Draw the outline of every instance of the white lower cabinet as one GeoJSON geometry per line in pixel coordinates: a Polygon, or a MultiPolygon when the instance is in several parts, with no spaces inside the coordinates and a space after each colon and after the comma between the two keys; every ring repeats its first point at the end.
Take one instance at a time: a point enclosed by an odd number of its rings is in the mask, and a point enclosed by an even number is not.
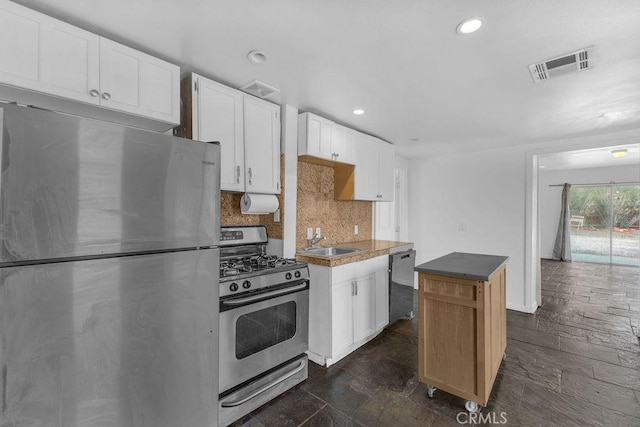
{"type": "Polygon", "coordinates": [[[350,353],[377,335],[388,323],[388,255],[334,267],[323,267],[311,264],[309,266],[311,276],[310,295],[309,346],[309,358],[319,364],[329,366],[350,353]]]}

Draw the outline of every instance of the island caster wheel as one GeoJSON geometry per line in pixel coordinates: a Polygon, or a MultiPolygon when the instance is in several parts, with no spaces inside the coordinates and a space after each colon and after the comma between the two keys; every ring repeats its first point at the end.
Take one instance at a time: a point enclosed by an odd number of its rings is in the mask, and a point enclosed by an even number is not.
{"type": "Polygon", "coordinates": [[[506,356],[506,352],[504,352],[502,358],[502,360],[506,360],[507,354],[506,356]]]}
{"type": "Polygon", "coordinates": [[[429,385],[427,385],[427,394],[429,398],[433,398],[434,394],[435,391],[437,390],[436,387],[429,385]]]}
{"type": "Polygon", "coordinates": [[[465,408],[469,413],[473,413],[478,412],[479,408],[479,405],[475,402],[468,400],[465,403],[465,408]]]}

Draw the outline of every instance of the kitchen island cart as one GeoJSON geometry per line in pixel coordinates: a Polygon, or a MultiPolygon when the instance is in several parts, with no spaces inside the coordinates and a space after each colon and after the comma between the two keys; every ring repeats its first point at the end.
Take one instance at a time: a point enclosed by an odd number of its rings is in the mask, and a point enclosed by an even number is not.
{"type": "Polygon", "coordinates": [[[434,390],[440,389],[467,400],[465,407],[471,412],[478,411],[479,405],[486,406],[497,373],[506,348],[506,264],[509,257],[455,252],[414,267],[419,274],[419,364],[419,380],[427,385],[429,397],[433,397],[434,390]]]}

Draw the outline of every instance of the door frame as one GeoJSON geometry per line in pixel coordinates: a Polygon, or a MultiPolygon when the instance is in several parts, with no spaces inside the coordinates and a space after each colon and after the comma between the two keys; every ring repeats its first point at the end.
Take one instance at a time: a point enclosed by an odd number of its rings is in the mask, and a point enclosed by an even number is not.
{"type": "Polygon", "coordinates": [[[538,174],[540,157],[571,151],[595,148],[599,148],[630,144],[637,144],[640,137],[640,128],[626,131],[601,135],[593,135],[548,142],[530,150],[525,153],[525,282],[524,305],[520,308],[529,313],[534,313],[541,303],[540,251],[539,198],[539,185],[538,174]]]}

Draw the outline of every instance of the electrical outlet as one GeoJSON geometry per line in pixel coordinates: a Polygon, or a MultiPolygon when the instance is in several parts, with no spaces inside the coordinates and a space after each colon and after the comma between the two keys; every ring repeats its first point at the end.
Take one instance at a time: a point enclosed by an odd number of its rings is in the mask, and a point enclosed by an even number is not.
{"type": "Polygon", "coordinates": [[[280,209],[276,209],[276,211],[274,213],[273,221],[277,223],[280,222],[280,209]]]}
{"type": "Polygon", "coordinates": [[[313,229],[312,227],[308,227],[306,230],[306,235],[307,240],[311,240],[314,236],[313,235],[313,229]]]}
{"type": "Polygon", "coordinates": [[[459,226],[459,231],[462,232],[466,232],[466,224],[464,223],[460,223],[459,226]]]}
{"type": "Polygon", "coordinates": [[[358,229],[358,225],[355,225],[354,228],[354,235],[358,235],[359,231],[358,229]]]}
{"type": "Polygon", "coordinates": [[[320,237],[321,235],[321,229],[320,227],[316,227],[315,231],[315,235],[316,237],[320,237]]]}

